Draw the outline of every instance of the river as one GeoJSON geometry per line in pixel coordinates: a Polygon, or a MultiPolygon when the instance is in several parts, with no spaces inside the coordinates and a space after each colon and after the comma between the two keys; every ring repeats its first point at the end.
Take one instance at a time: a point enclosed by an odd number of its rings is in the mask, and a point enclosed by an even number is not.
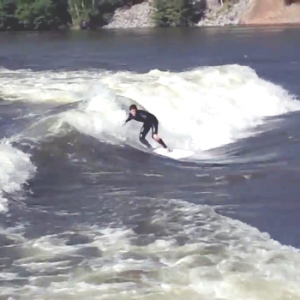
{"type": "MultiPolygon", "coordinates": [[[[89,300],[116,299],[165,300],[169,299],[212,300],[300,300],[300,219],[299,109],[300,44],[298,27],[244,27],[177,29],[108,30],[93,32],[23,33],[1,33],[0,38],[0,226],[0,299],[21,300],[89,300]],[[133,121],[123,126],[131,103],[155,114],[159,121],[159,133],[170,147],[195,151],[194,155],[183,160],[175,160],[160,156],[143,148],[138,139],[141,124],[133,121]]],[[[148,134],[151,145],[157,146],[148,134]]]]}

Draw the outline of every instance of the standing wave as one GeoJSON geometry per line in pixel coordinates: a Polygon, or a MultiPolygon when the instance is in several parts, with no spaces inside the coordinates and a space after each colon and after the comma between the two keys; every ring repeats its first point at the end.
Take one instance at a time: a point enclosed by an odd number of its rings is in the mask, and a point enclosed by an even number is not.
{"type": "Polygon", "coordinates": [[[139,125],[132,122],[123,127],[129,104],[134,103],[156,115],[160,123],[159,132],[170,148],[180,148],[196,151],[203,151],[220,147],[252,134],[255,127],[265,122],[267,118],[295,111],[300,109],[300,104],[297,99],[282,87],[261,78],[249,67],[237,65],[226,65],[224,66],[198,68],[182,72],[172,72],[153,70],[144,74],[140,74],[129,72],[112,72],[97,70],[48,72],[32,72],[27,70],[17,71],[0,70],[1,97],[7,101],[21,101],[45,103],[51,103],[55,105],[77,102],[78,106],[74,109],[68,109],[58,115],[57,131],[66,123],[70,125],[80,132],[94,137],[102,141],[117,144],[128,144],[139,149],[143,149],[138,142],[138,135],[139,125]]]}
{"type": "Polygon", "coordinates": [[[12,146],[8,140],[0,140],[0,159],[1,163],[0,172],[0,212],[6,212],[8,208],[7,203],[7,199],[6,195],[9,194],[20,191],[25,183],[32,177],[36,170],[36,168],[30,160],[30,155],[23,152],[19,150],[12,146]]]}

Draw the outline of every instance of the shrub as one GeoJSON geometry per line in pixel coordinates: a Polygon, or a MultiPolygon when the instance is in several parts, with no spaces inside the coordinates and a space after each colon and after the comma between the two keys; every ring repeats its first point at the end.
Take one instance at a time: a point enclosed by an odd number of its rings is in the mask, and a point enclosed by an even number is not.
{"type": "Polygon", "coordinates": [[[15,15],[18,18],[19,22],[23,29],[28,30],[43,30],[56,29],[61,23],[60,19],[57,17],[56,13],[55,4],[50,0],[38,0],[34,1],[30,1],[26,2],[22,1],[17,7],[15,15]]]}
{"type": "Polygon", "coordinates": [[[154,0],[154,5],[155,9],[154,20],[157,25],[162,27],[169,26],[192,26],[196,23],[201,19],[206,8],[206,2],[201,1],[194,3],[189,0],[154,0]]]}

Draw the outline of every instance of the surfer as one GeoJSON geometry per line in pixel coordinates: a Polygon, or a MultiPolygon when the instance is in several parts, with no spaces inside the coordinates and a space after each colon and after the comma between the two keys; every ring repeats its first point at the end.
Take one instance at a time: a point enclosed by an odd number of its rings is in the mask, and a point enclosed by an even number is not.
{"type": "Polygon", "coordinates": [[[158,136],[158,121],[156,117],[152,114],[146,111],[142,110],[138,110],[136,105],[132,104],[129,108],[130,112],[125,124],[132,119],[144,123],[140,131],[140,137],[139,135],[140,142],[146,146],[147,148],[152,149],[151,145],[149,143],[145,138],[148,133],[151,128],[152,130],[152,138],[165,148],[169,153],[171,151],[170,150],[166,145],[162,139],[158,136]]]}

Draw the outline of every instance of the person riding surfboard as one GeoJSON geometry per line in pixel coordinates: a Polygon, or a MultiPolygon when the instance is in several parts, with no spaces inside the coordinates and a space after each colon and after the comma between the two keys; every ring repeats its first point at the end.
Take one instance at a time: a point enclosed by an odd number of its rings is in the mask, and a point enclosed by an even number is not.
{"type": "Polygon", "coordinates": [[[131,120],[135,120],[139,122],[143,122],[144,123],[140,131],[139,139],[141,143],[145,145],[148,149],[152,149],[151,145],[149,143],[145,138],[151,128],[152,130],[152,138],[161,145],[169,152],[171,151],[166,145],[162,139],[158,136],[158,123],[159,123],[156,117],[152,114],[146,111],[142,110],[138,110],[136,105],[132,104],[129,108],[130,113],[129,114],[128,118],[126,119],[125,124],[131,120]]]}

